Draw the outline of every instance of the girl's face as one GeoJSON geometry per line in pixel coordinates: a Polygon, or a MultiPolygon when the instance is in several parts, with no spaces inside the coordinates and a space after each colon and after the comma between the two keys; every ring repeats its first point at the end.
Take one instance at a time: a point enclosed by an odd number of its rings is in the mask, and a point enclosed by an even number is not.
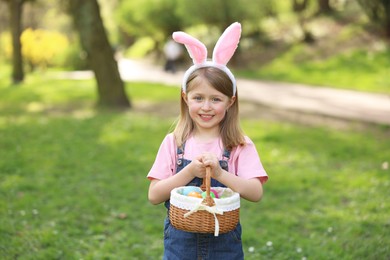
{"type": "Polygon", "coordinates": [[[189,114],[195,125],[197,130],[210,130],[214,131],[219,132],[219,126],[220,122],[224,119],[226,112],[230,106],[234,103],[235,97],[230,98],[222,93],[213,88],[207,81],[201,80],[198,85],[194,87],[186,93],[182,93],[182,96],[188,106],[189,114]]]}

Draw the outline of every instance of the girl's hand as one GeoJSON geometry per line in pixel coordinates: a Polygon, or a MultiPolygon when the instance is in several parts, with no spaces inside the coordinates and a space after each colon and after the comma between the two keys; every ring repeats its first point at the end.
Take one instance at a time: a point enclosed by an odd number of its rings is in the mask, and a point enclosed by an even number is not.
{"type": "Polygon", "coordinates": [[[198,157],[191,161],[191,163],[186,167],[188,167],[190,172],[193,176],[193,177],[204,178],[206,175],[206,167],[205,167],[203,162],[202,161],[202,156],[198,156],[198,157]]]}
{"type": "Polygon", "coordinates": [[[219,160],[216,154],[210,153],[203,153],[201,157],[201,160],[205,168],[206,167],[210,167],[211,169],[211,177],[215,179],[217,179],[222,173],[222,168],[220,167],[219,160]]]}

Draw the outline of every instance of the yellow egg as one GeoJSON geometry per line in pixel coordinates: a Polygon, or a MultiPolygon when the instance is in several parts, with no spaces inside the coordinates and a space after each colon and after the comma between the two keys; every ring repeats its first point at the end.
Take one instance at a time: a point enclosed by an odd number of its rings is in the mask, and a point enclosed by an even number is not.
{"type": "Polygon", "coordinates": [[[193,191],[191,192],[189,192],[187,196],[199,198],[202,198],[202,195],[200,193],[193,191]]]}

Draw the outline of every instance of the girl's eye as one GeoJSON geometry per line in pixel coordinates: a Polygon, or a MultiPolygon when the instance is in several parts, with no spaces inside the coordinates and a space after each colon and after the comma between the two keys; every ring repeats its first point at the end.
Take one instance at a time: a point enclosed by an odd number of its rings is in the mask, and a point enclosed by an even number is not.
{"type": "Polygon", "coordinates": [[[194,100],[199,101],[203,100],[202,97],[198,96],[196,96],[195,95],[194,100]]]}
{"type": "Polygon", "coordinates": [[[220,102],[222,100],[219,98],[214,98],[213,97],[212,102],[220,102]]]}

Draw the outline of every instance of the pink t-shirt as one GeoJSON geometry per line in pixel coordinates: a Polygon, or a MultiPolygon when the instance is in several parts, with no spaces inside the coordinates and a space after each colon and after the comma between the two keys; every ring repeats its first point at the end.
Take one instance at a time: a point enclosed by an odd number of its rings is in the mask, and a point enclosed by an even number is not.
{"type": "MultiPolygon", "coordinates": [[[[268,180],[268,176],[262,165],[254,143],[250,139],[249,137],[245,136],[246,144],[247,145],[235,147],[231,152],[228,164],[229,172],[245,179],[260,178],[261,182],[264,183],[268,180]]],[[[176,172],[177,150],[177,146],[175,140],[174,135],[171,133],[166,136],[161,145],[158,152],[154,163],[147,177],[150,179],[165,179],[175,174],[176,172]]],[[[211,152],[217,154],[220,160],[223,158],[222,155],[224,150],[221,138],[216,139],[211,142],[204,143],[198,142],[192,136],[186,141],[183,158],[190,160],[192,160],[204,152],[211,152]]]]}

